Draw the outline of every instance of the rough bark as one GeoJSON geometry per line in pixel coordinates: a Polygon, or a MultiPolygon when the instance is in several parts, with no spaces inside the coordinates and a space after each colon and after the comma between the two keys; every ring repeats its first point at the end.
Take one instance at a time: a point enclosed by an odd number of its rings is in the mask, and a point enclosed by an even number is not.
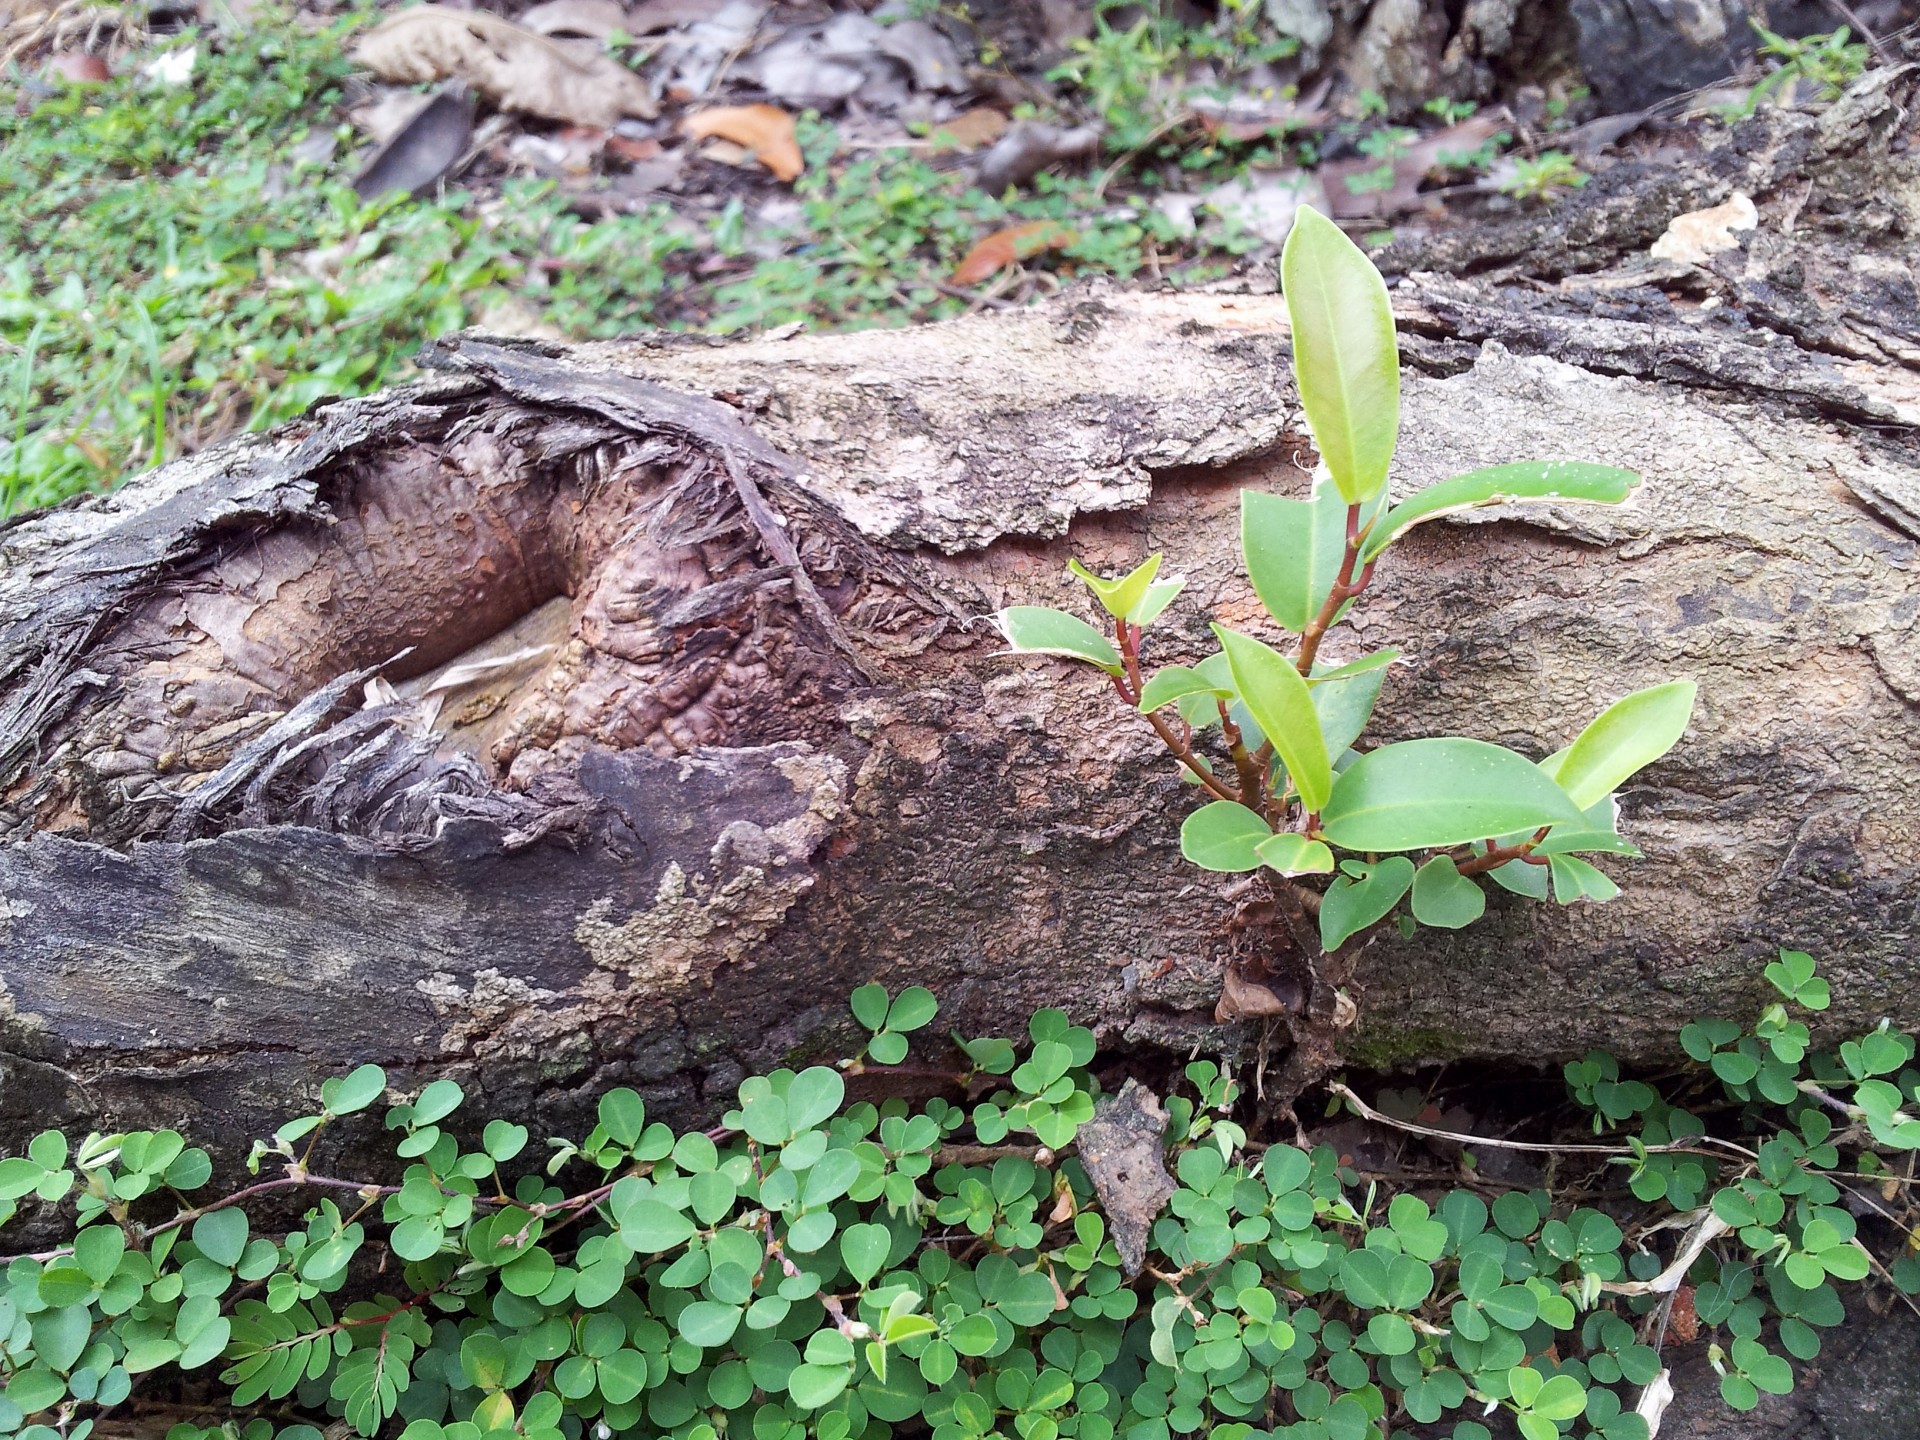
{"type": "MultiPolygon", "coordinates": [[[[1233,936],[1234,888],[1173,858],[1186,791],[1141,725],[1081,673],[1006,658],[977,618],[1007,602],[1079,603],[1061,574],[1069,552],[1108,566],[1163,548],[1193,581],[1153,658],[1193,658],[1209,615],[1251,624],[1255,604],[1236,567],[1237,489],[1303,490],[1312,456],[1290,384],[1283,308],[1271,294],[1157,294],[1088,287],[1038,309],[901,332],[554,348],[465,335],[435,348],[425,383],[312,415],[0,532],[1,1121],[170,1120],[211,1138],[252,1132],[320,1076],[372,1058],[404,1074],[456,1072],[521,1114],[555,1116],[607,1083],[638,1083],[669,1111],[699,1109],[752,1065],[837,1044],[854,983],[930,984],[975,1034],[1060,1003],[1112,1040],[1233,1049],[1261,1037],[1210,1021],[1233,936]]],[[[1665,1052],[1681,1020],[1758,1001],[1758,958],[1782,943],[1816,951],[1835,980],[1834,1025],[1920,1018],[1912,958],[1920,861],[1920,457],[1920,318],[1910,261],[1920,213],[1912,67],[1880,72],[1825,116],[1772,115],[1657,171],[1626,166],[1550,214],[1388,253],[1409,364],[1398,487],[1509,458],[1556,455],[1633,465],[1648,481],[1628,509],[1489,511],[1420,533],[1383,569],[1352,644],[1402,646],[1380,713],[1386,739],[1449,729],[1544,753],[1620,692],[1681,674],[1701,682],[1701,709],[1684,745],[1623,797],[1644,861],[1618,865],[1620,900],[1562,910],[1503,903],[1470,932],[1373,946],[1358,978],[1358,1060],[1665,1052]],[[1761,228],[1699,268],[1644,258],[1668,219],[1740,188],[1760,203],[1761,228]]]]}

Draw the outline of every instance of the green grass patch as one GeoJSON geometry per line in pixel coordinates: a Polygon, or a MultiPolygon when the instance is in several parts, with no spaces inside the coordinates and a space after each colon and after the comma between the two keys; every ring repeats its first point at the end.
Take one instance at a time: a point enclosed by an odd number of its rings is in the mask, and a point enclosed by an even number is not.
{"type": "Polygon", "coordinates": [[[838,154],[833,128],[809,116],[801,125],[809,169],[793,186],[800,219],[782,234],[736,199],[705,220],[665,204],[588,222],[551,183],[517,180],[488,195],[455,190],[422,199],[363,204],[335,170],[300,161],[300,143],[319,129],[352,143],[341,105],[353,17],[318,32],[272,17],[237,35],[188,34],[175,43],[198,46],[192,77],[170,88],[127,74],[104,86],[63,89],[30,108],[0,111],[0,313],[0,516],[93,490],[236,432],[285,422],[322,397],[361,394],[405,378],[421,343],[510,305],[573,338],[600,338],[651,328],[727,331],[792,323],[848,328],[944,317],[968,304],[944,282],[975,242],[998,228],[1046,218],[1073,231],[1047,262],[1061,270],[1131,275],[1148,261],[1216,270],[1237,245],[1230,234],[1198,249],[1148,206],[1105,199],[1091,178],[1042,179],[1032,191],[992,198],[917,151],[838,154]]]}

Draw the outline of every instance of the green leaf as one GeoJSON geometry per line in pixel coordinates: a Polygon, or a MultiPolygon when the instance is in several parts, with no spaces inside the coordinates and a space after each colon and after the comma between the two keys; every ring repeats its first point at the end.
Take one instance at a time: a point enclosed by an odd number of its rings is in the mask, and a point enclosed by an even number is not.
{"type": "Polygon", "coordinates": [[[948,1343],[961,1355],[973,1357],[984,1356],[998,1343],[998,1332],[991,1318],[987,1314],[975,1312],[964,1316],[952,1324],[947,1333],[948,1343]]]}
{"type": "Polygon", "coordinates": [[[906,1059],[909,1049],[909,1042],[905,1036],[891,1031],[884,1031],[873,1036],[868,1046],[868,1058],[879,1065],[897,1065],[906,1059]]]}
{"type": "Polygon", "coordinates": [[[1284,875],[1331,873],[1334,868],[1334,858],[1330,849],[1321,842],[1308,840],[1305,836],[1292,832],[1283,832],[1269,836],[1254,847],[1261,863],[1284,875]]]}
{"type": "Polygon", "coordinates": [[[1549,879],[1547,866],[1534,865],[1522,860],[1512,860],[1488,872],[1488,878],[1512,893],[1543,902],[1549,895],[1549,879]]]}
{"type": "Polygon", "coordinates": [[[1368,535],[1362,558],[1370,561],[1410,527],[1441,516],[1483,506],[1517,500],[1552,500],[1618,504],[1627,498],[1642,478],[1633,471],[1574,461],[1526,461],[1485,468],[1459,475],[1425,488],[1389,509],[1368,535]]]}
{"type": "Polygon", "coordinates": [[[1444,847],[1559,823],[1584,824],[1584,817],[1564,791],[1524,757],[1498,746],[1461,736],[1408,741],[1385,746],[1361,756],[1337,778],[1320,820],[1327,841],[1354,851],[1389,851],[1444,847]]]}
{"type": "Polygon", "coordinates": [[[1184,589],[1186,584],[1184,577],[1170,577],[1154,581],[1126,616],[1130,623],[1143,628],[1153,622],[1184,589]]]}
{"type": "Polygon", "coordinates": [[[1619,887],[1612,880],[1590,863],[1570,855],[1550,855],[1548,859],[1554,898],[1560,904],[1570,904],[1583,899],[1603,903],[1620,894],[1619,887]]]}
{"type": "Polygon", "coordinates": [[[414,1262],[423,1261],[438,1253],[445,1239],[445,1226],[436,1216],[410,1216],[397,1224],[390,1234],[389,1242],[394,1251],[401,1259],[414,1262]]]}
{"type": "Polygon", "coordinates": [[[1110,615],[1131,620],[1134,612],[1147,597],[1162,563],[1162,556],[1156,552],[1127,575],[1115,580],[1106,580],[1092,574],[1076,559],[1070,560],[1068,570],[1087,584],[1103,607],[1110,615]]]}
{"type": "Polygon", "coordinates": [[[1204,695],[1232,698],[1231,690],[1217,687],[1196,669],[1177,665],[1170,665],[1160,670],[1144,684],[1138,708],[1144,714],[1149,714],[1165,705],[1189,695],[1204,695]]]}
{"type": "Polygon", "coordinates": [[[1319,919],[1323,948],[1332,952],[1353,935],[1387,915],[1412,885],[1415,877],[1415,866],[1404,856],[1395,855],[1371,867],[1362,867],[1366,873],[1358,880],[1345,875],[1336,880],[1323,897],[1319,919]]]}
{"type": "Polygon", "coordinates": [[[67,1388],[65,1381],[50,1369],[38,1365],[15,1372],[9,1379],[4,1397],[15,1404],[27,1416],[50,1407],[66,1396],[67,1388]]]}
{"type": "Polygon", "coordinates": [[[433,1124],[451,1113],[463,1100],[464,1094],[460,1086],[450,1079],[437,1079],[425,1087],[413,1104],[412,1123],[417,1126],[433,1124]]]}
{"type": "Polygon", "coordinates": [[[79,1231],[74,1241],[74,1259],[96,1286],[104,1286],[113,1275],[126,1249],[126,1236],[117,1224],[103,1223],[90,1226],[79,1231]]]}
{"type": "Polygon", "coordinates": [[[1297,634],[1303,632],[1324,604],[1338,576],[1346,549],[1347,503],[1334,485],[1321,483],[1307,500],[1291,499],[1252,490],[1241,491],[1241,530],[1243,554],[1251,582],[1263,606],[1278,623],[1297,634]]]}
{"type": "Polygon", "coordinates": [[[1485,894],[1473,880],[1460,875],[1452,859],[1440,854],[1422,865],[1414,878],[1411,893],[1411,906],[1414,916],[1420,923],[1437,928],[1454,929],[1464,928],[1480,918],[1486,907],[1485,894]]]}
{"type": "Polygon", "coordinates": [[[702,1300],[690,1304],[681,1311],[676,1323],[681,1336],[691,1343],[705,1349],[719,1348],[731,1341],[739,1326],[743,1311],[741,1306],[702,1300]]]}
{"type": "Polygon", "coordinates": [[[55,1308],[84,1303],[90,1299],[97,1288],[89,1275],[78,1265],[69,1261],[55,1261],[40,1273],[37,1282],[37,1294],[40,1301],[47,1306],[55,1308]]]}
{"type": "Polygon", "coordinates": [[[88,1344],[91,1326],[91,1310],[85,1303],[67,1306],[47,1309],[32,1317],[31,1328],[34,1352],[38,1360],[58,1371],[70,1371],[88,1344]]]}
{"type": "Polygon", "coordinates": [[[235,1205],[200,1216],[193,1224],[190,1238],[204,1256],[216,1263],[230,1268],[238,1264],[249,1237],[249,1222],[246,1213],[235,1205]]]}
{"type": "Polygon", "coordinates": [[[615,1211],[621,1239],[637,1254],[658,1254],[684,1243],[696,1234],[696,1227],[684,1213],[649,1195],[643,1195],[615,1211]]]}
{"type": "Polygon", "coordinates": [[[891,1232],[884,1225],[863,1223],[850,1226],[840,1236],[840,1249],[843,1262],[856,1283],[864,1287],[880,1270],[885,1263],[892,1244],[891,1232]]]}
{"type": "Polygon", "coordinates": [[[1116,676],[1122,673],[1122,663],[1118,652],[1110,641],[1090,624],[1068,613],[1044,607],[1012,606],[998,612],[994,619],[1013,653],[1054,655],[1086,661],[1116,676]]]}
{"type": "Polygon", "coordinates": [[[322,1104],[328,1113],[339,1117],[363,1110],[386,1092],[387,1078],[383,1068],[373,1064],[364,1064],[343,1077],[331,1078],[323,1083],[321,1091],[322,1104]]]}
{"type": "Polygon", "coordinates": [[[462,1373],[472,1385],[487,1391],[499,1390],[505,1386],[509,1363],[506,1348],[498,1335],[488,1331],[480,1331],[470,1335],[461,1343],[459,1355],[462,1373]]]}
{"type": "Polygon", "coordinates": [[[937,998],[924,987],[915,985],[907,988],[894,1000],[888,1013],[887,1027],[895,1032],[907,1033],[920,1029],[932,1021],[938,1010],[937,998]]]}
{"type": "Polygon", "coordinates": [[[1297,383],[1303,407],[1329,473],[1348,504],[1365,502],[1383,490],[1397,438],[1399,411],[1399,366],[1393,319],[1384,280],[1362,251],[1331,221],[1309,207],[1301,207],[1285,243],[1279,270],[1290,319],[1297,383]]]}
{"type": "Polygon", "coordinates": [[[1577,1379],[1570,1375],[1560,1374],[1547,1379],[1532,1403],[1533,1412],[1549,1420],[1560,1421],[1575,1419],[1583,1413],[1587,1403],[1585,1391],[1577,1379]]]}
{"type": "Polygon", "coordinates": [[[795,1135],[823,1124],[838,1112],[845,1095],[844,1081],[836,1070],[823,1066],[813,1066],[797,1074],[790,1083],[786,1097],[789,1123],[795,1135]]]}
{"type": "Polygon", "coordinates": [[[1400,659],[1400,652],[1396,649],[1389,647],[1333,668],[1322,671],[1316,668],[1315,674],[1309,680],[1310,685],[1317,685],[1340,680],[1389,666],[1400,659]]]}
{"type": "Polygon", "coordinates": [[[500,1119],[489,1120],[483,1131],[482,1146],[487,1156],[497,1162],[503,1163],[512,1159],[524,1148],[530,1136],[526,1127],[500,1119]]]}
{"type": "Polygon", "coordinates": [[[1667,753],[1680,739],[1691,717],[1698,687],[1691,681],[1677,681],[1637,691],[1612,704],[1587,726],[1557,765],[1553,777],[1583,811],[1598,802],[1645,766],[1667,753]]]}
{"type": "Polygon", "coordinates": [[[1310,684],[1310,691],[1322,733],[1324,746],[1329,755],[1339,755],[1351,746],[1362,734],[1371,716],[1385,677],[1382,668],[1370,668],[1364,671],[1331,679],[1323,678],[1310,684]]]}
{"type": "Polygon", "coordinates": [[[638,1140],[645,1122],[645,1107],[643,1099],[632,1089],[622,1086],[605,1092],[598,1101],[597,1116],[599,1124],[615,1143],[625,1148],[631,1148],[638,1140]]]}
{"type": "Polygon", "coordinates": [[[1290,660],[1260,641],[1217,624],[1211,627],[1224,649],[1239,697],[1276,750],[1304,804],[1311,812],[1324,809],[1334,781],[1311,690],[1290,660]]]}
{"type": "Polygon", "coordinates": [[[1249,808],[1233,801],[1214,801],[1189,814],[1181,826],[1181,850],[1184,858],[1210,871],[1233,873],[1255,870],[1262,864],[1257,846],[1275,836],[1266,821],[1249,808]]]}
{"type": "Polygon", "coordinates": [[[1572,830],[1556,826],[1544,840],[1534,847],[1534,853],[1542,855],[1603,852],[1638,858],[1642,852],[1623,837],[1613,831],[1572,830]]]}
{"type": "Polygon", "coordinates": [[[859,987],[852,992],[850,1001],[852,1011],[859,1023],[869,1031],[877,1032],[885,1027],[889,1005],[889,997],[886,988],[875,981],[859,987]]]}
{"type": "Polygon", "coordinates": [[[0,1200],[13,1200],[29,1194],[38,1186],[48,1173],[48,1168],[30,1158],[16,1157],[0,1160],[0,1200]]]}
{"type": "Polygon", "coordinates": [[[788,1393],[794,1403],[804,1409],[817,1409],[830,1403],[845,1390],[851,1378],[852,1370],[850,1365],[825,1365],[806,1363],[795,1367],[788,1379],[788,1393]]]}

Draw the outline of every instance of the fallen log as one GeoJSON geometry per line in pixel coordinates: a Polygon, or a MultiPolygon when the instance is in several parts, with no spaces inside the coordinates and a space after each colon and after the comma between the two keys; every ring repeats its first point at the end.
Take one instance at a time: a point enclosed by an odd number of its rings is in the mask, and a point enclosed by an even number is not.
{"type": "MultiPolygon", "coordinates": [[[[1005,603],[1076,604],[1065,559],[1111,568],[1164,549],[1191,581],[1156,660],[1200,655],[1209,616],[1249,623],[1255,604],[1236,563],[1237,490],[1303,491],[1313,458],[1290,378],[1283,306],[1270,292],[1175,294],[1086,286],[1038,308],[908,331],[711,341],[666,336],[570,348],[465,334],[434,347],[419,385],[342,403],[0,531],[0,1112],[4,1125],[164,1120],[212,1141],[255,1133],[326,1075],[370,1059],[405,1077],[457,1073],[501,1112],[556,1119],[608,1084],[635,1083],[667,1114],[710,1108],[749,1066],[824,1050],[844,1039],[846,992],[866,980],[930,985],[970,1034],[1061,1004],[1112,1042],[1235,1050],[1273,1037],[1212,1019],[1234,938],[1232,886],[1180,864],[1173,837],[1190,797],[1146,730],[1081,674],[1006,657],[982,617],[1005,603]]],[[[1449,729],[1545,754],[1619,693],[1683,675],[1702,687],[1688,738],[1623,797],[1625,827],[1648,857],[1613,867],[1627,889],[1608,906],[1535,907],[1504,899],[1471,931],[1373,945],[1356,980],[1351,1060],[1381,1067],[1463,1055],[1546,1061],[1602,1044],[1633,1057],[1665,1055],[1686,1018],[1755,1008],[1761,960],[1782,944],[1814,951],[1837,991],[1831,1023],[1920,1022],[1912,959],[1920,859],[1920,316],[1909,255],[1920,217],[1913,66],[1877,72],[1825,115],[1770,114],[1661,169],[1624,164],[1559,209],[1387,252],[1408,371],[1398,487],[1487,463],[1556,455],[1635,467],[1647,481],[1627,509],[1483,510],[1404,542],[1357,637],[1407,652],[1380,704],[1385,740],[1449,729]],[[1739,192],[1756,201],[1759,227],[1692,261],[1647,258],[1670,219],[1739,192]]]]}

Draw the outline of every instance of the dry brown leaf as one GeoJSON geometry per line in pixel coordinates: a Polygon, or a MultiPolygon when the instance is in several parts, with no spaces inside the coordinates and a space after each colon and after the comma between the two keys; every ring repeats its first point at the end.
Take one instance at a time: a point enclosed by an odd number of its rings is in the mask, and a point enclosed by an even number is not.
{"type": "Polygon", "coordinates": [[[658,140],[649,137],[632,138],[615,133],[607,136],[604,149],[617,159],[632,163],[638,163],[655,159],[661,155],[663,148],[658,140]]]}
{"type": "Polygon", "coordinates": [[[1064,249],[1078,239],[1075,232],[1051,220],[1038,220],[1006,228],[986,236],[972,247],[953,273],[950,283],[959,286],[976,284],[987,279],[1001,270],[1048,249],[1064,249]]]}
{"type": "Polygon", "coordinates": [[[1144,1261],[1146,1241],[1154,1221],[1177,1186],[1164,1165],[1164,1135],[1169,1116],[1154,1094],[1130,1077],[1118,1093],[1099,1100],[1093,1118],[1082,1125],[1076,1138],[1079,1157],[1108,1218],[1109,1231],[1128,1275],[1138,1275],[1144,1261]]]}
{"type": "Polygon", "coordinates": [[[112,78],[112,72],[106,61],[98,55],[77,51],[63,50],[50,55],[46,62],[46,71],[57,75],[71,84],[89,84],[104,83],[112,78]]]}
{"type": "Polygon", "coordinates": [[[725,0],[639,0],[628,11],[626,30],[629,35],[643,36],[675,29],[687,24],[710,19],[724,7],[725,0]]]}
{"type": "Polygon", "coordinates": [[[1323,165],[1317,173],[1325,188],[1332,215],[1337,219],[1382,218],[1421,207],[1420,185],[1428,173],[1439,166],[1471,154],[1494,135],[1497,124],[1489,117],[1475,116],[1419,139],[1384,162],[1367,156],[1323,165]],[[1391,183],[1378,184],[1390,165],[1391,183]]]}
{"type": "Polygon", "coordinates": [[[981,105],[970,110],[934,128],[929,138],[937,148],[968,151],[992,144],[1006,133],[1010,123],[1004,112],[981,105]]]}
{"type": "Polygon", "coordinates": [[[743,146],[774,176],[783,181],[792,181],[803,171],[804,164],[796,136],[794,118],[779,107],[767,104],[746,105],[708,109],[687,117],[681,124],[682,131],[693,138],[716,137],[743,146]]]}
{"type": "Polygon", "coordinates": [[[397,13],[362,35],[354,49],[354,58],[387,82],[413,84],[458,77],[500,108],[605,130],[626,114],[651,119],[658,110],[640,77],[605,55],[575,49],[483,11],[458,11],[435,5],[423,5],[397,13]]]}
{"type": "Polygon", "coordinates": [[[1757,210],[1751,197],[1736,191],[1727,201],[1719,205],[1683,214],[1676,217],[1650,248],[1652,258],[1699,264],[1712,254],[1738,247],[1740,243],[1732,232],[1754,230],[1758,222],[1757,210]]]}
{"type": "Polygon", "coordinates": [[[616,0],[547,0],[518,15],[517,23],[524,28],[548,36],[566,34],[604,40],[616,30],[625,31],[627,22],[626,8],[616,0]]]}

